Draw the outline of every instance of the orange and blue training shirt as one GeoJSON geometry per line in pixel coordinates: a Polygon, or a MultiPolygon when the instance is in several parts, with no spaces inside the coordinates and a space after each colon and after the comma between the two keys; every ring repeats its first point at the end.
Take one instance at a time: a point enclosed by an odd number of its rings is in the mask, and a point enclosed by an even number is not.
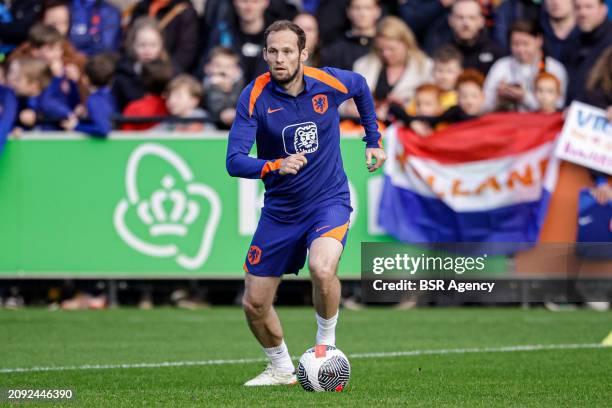
{"type": "Polygon", "coordinates": [[[340,149],[340,138],[338,106],[353,97],[360,114],[365,133],[366,148],[382,147],[381,136],[377,125],[373,98],[364,78],[357,73],[333,68],[319,68],[304,67],[305,89],[295,97],[286,93],[271,77],[269,72],[258,77],[244,89],[238,102],[236,116],[229,135],[226,163],[227,170],[230,176],[264,180],[265,190],[263,213],[280,221],[291,221],[307,215],[312,211],[327,205],[340,204],[350,206],[350,197],[347,177],[344,171],[340,149]],[[283,158],[296,153],[303,153],[309,162],[295,175],[278,175],[283,158]],[[257,149],[257,157],[250,157],[249,153],[255,141],[257,149]]]}

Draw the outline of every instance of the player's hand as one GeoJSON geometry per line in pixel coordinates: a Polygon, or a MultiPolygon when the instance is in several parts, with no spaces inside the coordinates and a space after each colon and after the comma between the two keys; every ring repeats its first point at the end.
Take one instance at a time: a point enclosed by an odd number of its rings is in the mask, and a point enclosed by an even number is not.
{"type": "Polygon", "coordinates": [[[369,172],[374,172],[383,165],[386,160],[386,154],[383,148],[366,148],[366,164],[369,172]],[[375,162],[372,160],[375,159],[375,162]]]}
{"type": "Polygon", "coordinates": [[[294,154],[282,160],[281,166],[279,172],[280,175],[284,175],[291,174],[296,175],[301,169],[303,167],[307,164],[307,160],[304,154],[294,154]]]}

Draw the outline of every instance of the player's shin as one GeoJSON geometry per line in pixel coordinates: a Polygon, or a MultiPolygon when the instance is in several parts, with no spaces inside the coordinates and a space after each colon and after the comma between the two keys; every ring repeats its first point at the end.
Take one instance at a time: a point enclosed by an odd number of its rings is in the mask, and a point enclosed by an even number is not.
{"type": "Polygon", "coordinates": [[[335,346],[335,331],[339,313],[337,311],[336,314],[328,319],[321,317],[318,313],[316,314],[317,326],[316,344],[318,345],[322,344],[335,346]]]}

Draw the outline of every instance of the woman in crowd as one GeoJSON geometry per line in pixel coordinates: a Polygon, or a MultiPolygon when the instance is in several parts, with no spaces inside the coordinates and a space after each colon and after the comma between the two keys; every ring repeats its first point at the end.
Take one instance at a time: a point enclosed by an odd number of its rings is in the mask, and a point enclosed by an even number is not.
{"type": "MultiPolygon", "coordinates": [[[[378,118],[382,120],[386,118],[390,100],[403,105],[407,105],[413,97],[416,89],[421,84],[432,81],[432,73],[433,63],[419,48],[416,42],[414,34],[402,20],[393,16],[388,16],[381,20],[378,26],[375,41],[375,47],[373,51],[357,60],[352,70],[364,76],[373,93],[376,104],[378,118]]],[[[352,116],[357,112],[353,106],[350,111],[345,113],[352,116]]]]}
{"type": "MultiPolygon", "coordinates": [[[[609,46],[602,54],[591,71],[587,81],[586,90],[579,96],[578,100],[605,110],[607,111],[608,122],[612,122],[612,46],[609,46]]],[[[592,189],[592,194],[601,205],[605,204],[612,201],[612,186],[604,181],[610,177],[602,172],[591,171],[592,176],[597,181],[597,186],[592,189]]],[[[610,230],[612,230],[612,218],[610,221],[610,230]]]]}
{"type": "Polygon", "coordinates": [[[305,63],[307,66],[318,67],[320,59],[319,38],[319,27],[316,19],[311,13],[303,12],[297,15],[292,21],[305,31],[306,37],[306,47],[309,51],[309,55],[308,59],[305,63]]]}
{"type": "Polygon", "coordinates": [[[512,55],[500,59],[496,61],[487,75],[484,88],[485,94],[485,111],[536,111],[540,108],[535,93],[535,79],[541,72],[549,72],[559,80],[561,85],[561,96],[556,107],[560,108],[564,105],[566,87],[568,82],[567,73],[562,64],[553,58],[545,56],[542,49],[543,43],[543,36],[537,24],[531,21],[519,20],[510,27],[510,46],[512,55]]]}

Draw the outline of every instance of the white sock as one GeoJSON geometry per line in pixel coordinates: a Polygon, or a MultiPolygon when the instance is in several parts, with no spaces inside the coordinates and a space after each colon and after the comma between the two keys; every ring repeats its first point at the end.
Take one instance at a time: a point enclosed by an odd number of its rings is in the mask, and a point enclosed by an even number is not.
{"type": "Polygon", "coordinates": [[[295,370],[293,363],[289,354],[287,346],[283,340],[279,346],[267,348],[263,348],[266,355],[270,360],[273,367],[279,371],[284,372],[293,373],[295,370]]]}
{"type": "Polygon", "coordinates": [[[330,319],[325,319],[317,314],[316,315],[317,324],[318,328],[316,338],[316,345],[322,344],[335,346],[335,330],[338,318],[338,313],[330,319]]]}

